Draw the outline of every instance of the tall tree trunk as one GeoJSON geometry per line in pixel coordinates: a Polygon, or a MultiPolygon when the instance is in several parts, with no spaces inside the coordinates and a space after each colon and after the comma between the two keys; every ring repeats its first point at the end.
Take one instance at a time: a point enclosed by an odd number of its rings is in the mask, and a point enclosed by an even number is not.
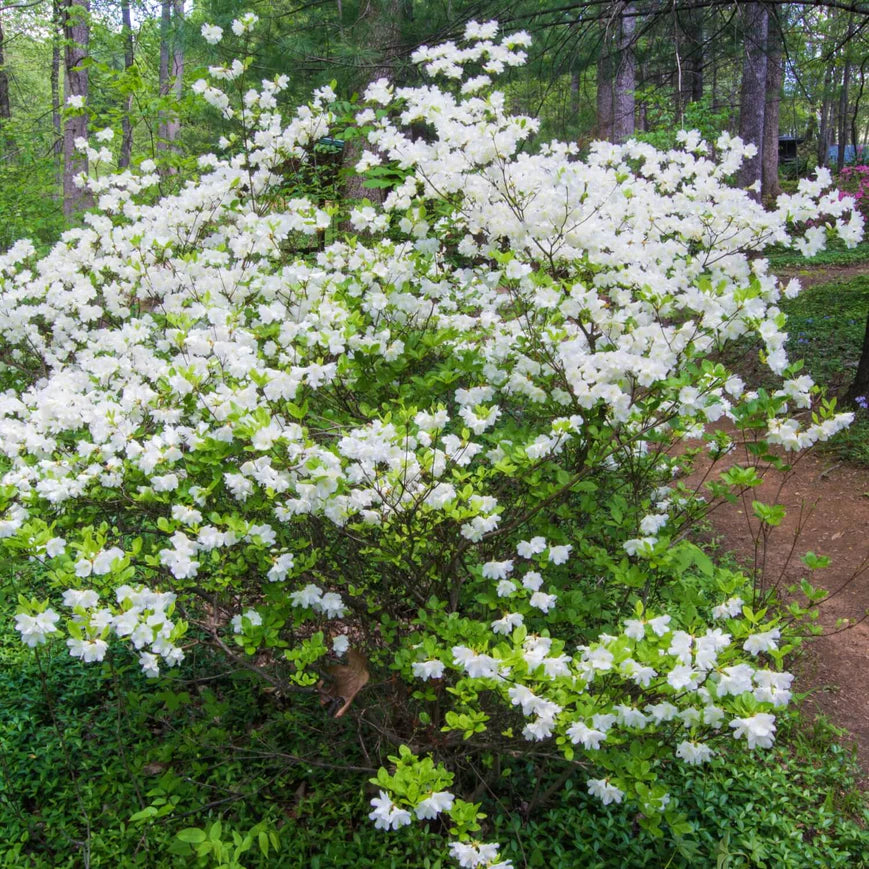
{"type": "Polygon", "coordinates": [[[862,159],[859,152],[861,143],[858,130],[858,119],[865,86],[865,70],[869,57],[862,61],[860,68],[860,82],[858,91],[854,101],[851,117],[851,136],[854,149],[856,162],[861,162],[862,159]]]}
{"type": "Polygon", "coordinates": [[[75,141],[87,137],[88,70],[81,65],[88,55],[89,33],[89,0],[63,0],[63,18],[65,85],[65,100],[68,105],[71,98],[81,98],[83,108],[72,112],[64,121],[63,132],[63,181],[64,215],[68,220],[90,204],[89,194],[74,182],[77,175],[88,172],[87,157],[76,150],[75,141]]]}
{"type": "Polygon", "coordinates": [[[781,194],[778,173],[781,90],[784,76],[783,55],[783,38],[780,22],[775,15],[770,15],[767,46],[766,100],[765,104],[762,161],[762,194],[764,198],[775,199],[781,194]]]}
{"type": "MultiPolygon", "coordinates": [[[[131,114],[133,100],[132,95],[127,95],[122,122],[122,138],[118,161],[118,168],[125,168],[130,165],[133,142],[133,130],[131,114]]],[[[122,36],[124,47],[124,72],[129,72],[135,62],[133,38],[130,4],[130,0],[121,0],[122,26],[122,36]]]]}
{"type": "Polygon", "coordinates": [[[832,94],[833,88],[832,69],[829,63],[825,71],[822,101],[818,134],[817,162],[819,167],[827,166],[828,161],[830,120],[832,112],[832,94]]]}
{"type": "Polygon", "coordinates": [[[636,65],[634,51],[634,43],[636,27],[636,6],[632,3],[625,3],[621,9],[619,20],[618,63],[613,90],[613,142],[622,143],[635,133],[635,103],[636,65]]]}
{"type": "Polygon", "coordinates": [[[60,77],[62,30],[62,17],[60,5],[60,0],[52,0],[52,58],[50,76],[51,102],[52,108],[52,121],[54,133],[54,140],[53,149],[55,165],[55,189],[54,196],[56,199],[63,187],[63,170],[62,166],[63,148],[63,135],[61,117],[60,77]]]}
{"type": "Polygon", "coordinates": [[[839,97],[837,122],[837,138],[838,142],[837,155],[837,171],[841,172],[845,164],[845,159],[849,120],[849,91],[851,72],[851,64],[848,52],[850,48],[850,24],[849,26],[849,41],[845,50],[845,60],[839,97]]]}
{"type": "Polygon", "coordinates": [[[599,140],[613,141],[613,82],[614,78],[613,51],[613,42],[610,34],[607,29],[602,29],[600,51],[597,62],[596,89],[596,135],[599,140]]]}
{"type": "MultiPolygon", "coordinates": [[[[161,98],[167,97],[170,91],[169,76],[170,54],[170,37],[173,0],[161,0],[160,45],[160,50],[158,74],[158,93],[161,98]]],[[[167,137],[166,120],[167,115],[165,107],[158,112],[157,151],[165,150],[167,137]]]]}
{"type": "MultiPolygon", "coordinates": [[[[395,60],[399,52],[401,37],[401,24],[406,8],[405,3],[400,0],[372,0],[369,4],[369,25],[367,37],[368,45],[376,52],[377,60],[365,76],[365,86],[382,78],[393,79],[395,60]]],[[[345,195],[351,200],[368,199],[374,201],[382,201],[386,193],[381,189],[369,189],[364,187],[364,178],[351,171],[347,176],[345,187],[345,195]]],[[[362,145],[355,139],[344,148],[343,161],[345,167],[352,168],[358,161],[362,154],[362,145]]]]}
{"type": "Polygon", "coordinates": [[[177,112],[177,107],[183,95],[184,56],[180,34],[180,29],[184,11],[184,0],[173,0],[173,22],[171,80],[169,84],[169,92],[173,92],[176,103],[176,109],[171,112],[166,123],[166,139],[171,149],[180,129],[180,119],[177,112]]]}
{"type": "Polygon", "coordinates": [[[5,68],[5,37],[2,25],[2,18],[0,18],[0,126],[3,121],[11,119],[11,110],[8,75],[5,68]]]}
{"type": "Polygon", "coordinates": [[[768,9],[761,3],[751,2],[743,6],[744,48],[742,81],[740,95],[740,120],[739,133],[744,142],[754,144],[757,149],[756,156],[745,159],[738,173],[738,184],[745,188],[757,185],[751,195],[760,201],[760,190],[764,129],[764,120],[766,96],[767,61],[768,9]]]}
{"type": "Polygon", "coordinates": [[[687,9],[678,14],[674,37],[676,43],[677,65],[679,76],[677,91],[677,117],[682,123],[684,107],[689,103],[701,100],[703,93],[703,28],[702,9],[687,9]]]}
{"type": "Polygon", "coordinates": [[[867,318],[861,354],[854,379],[846,394],[846,400],[852,402],[861,397],[869,401],[869,314],[867,318]]]}

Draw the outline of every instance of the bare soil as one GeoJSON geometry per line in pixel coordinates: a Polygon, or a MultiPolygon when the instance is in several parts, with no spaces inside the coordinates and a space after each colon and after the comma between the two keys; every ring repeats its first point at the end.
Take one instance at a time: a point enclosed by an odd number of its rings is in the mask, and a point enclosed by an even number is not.
{"type": "Polygon", "coordinates": [[[869,605],[869,469],[851,467],[824,456],[808,455],[799,460],[787,475],[769,471],[762,485],[749,493],[737,509],[728,505],[709,516],[722,548],[733,553],[746,568],[762,567],[766,588],[775,585],[787,599],[786,589],[804,577],[830,594],[818,607],[818,621],[825,635],[811,639],[796,664],[796,692],[806,695],[803,708],[826,716],[851,734],[859,760],[869,782],[869,619],[865,618],[869,605]],[[784,505],[788,511],[783,523],[772,531],[765,543],[758,535],[758,521],[752,516],[751,500],[784,505]],[[810,572],[799,559],[808,550],[830,557],[830,567],[810,572]]]}

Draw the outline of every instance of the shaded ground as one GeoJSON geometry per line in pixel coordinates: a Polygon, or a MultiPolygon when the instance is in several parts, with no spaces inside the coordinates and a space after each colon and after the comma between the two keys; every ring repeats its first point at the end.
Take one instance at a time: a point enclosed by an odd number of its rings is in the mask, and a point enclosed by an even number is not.
{"type": "Polygon", "coordinates": [[[813,639],[796,667],[796,691],[807,694],[806,706],[828,716],[833,722],[853,734],[862,767],[869,777],[869,620],[864,616],[869,608],[869,469],[851,467],[824,456],[810,455],[799,461],[784,481],[781,474],[769,472],[762,486],[752,491],[738,510],[732,507],[714,512],[710,517],[723,549],[734,553],[747,568],[762,562],[767,585],[776,584],[783,590],[805,576],[831,594],[818,608],[825,636],[813,639]],[[752,499],[785,505],[788,512],[781,526],[773,530],[765,546],[756,543],[758,527],[751,510],[752,499]],[[830,567],[810,573],[799,560],[808,549],[831,558],[830,567]]]}

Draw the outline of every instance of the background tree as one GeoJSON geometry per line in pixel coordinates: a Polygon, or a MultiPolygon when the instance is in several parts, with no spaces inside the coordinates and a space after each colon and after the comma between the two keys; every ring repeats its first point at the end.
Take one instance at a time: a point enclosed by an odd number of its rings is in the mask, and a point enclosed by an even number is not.
{"type": "Polygon", "coordinates": [[[63,18],[65,91],[66,114],[63,131],[63,204],[65,216],[69,219],[88,205],[88,197],[85,189],[75,183],[75,178],[80,173],[86,173],[88,167],[87,158],[76,149],[76,140],[87,139],[88,125],[88,70],[84,62],[88,56],[90,30],[89,11],[89,0],[64,0],[62,7],[63,18]]]}

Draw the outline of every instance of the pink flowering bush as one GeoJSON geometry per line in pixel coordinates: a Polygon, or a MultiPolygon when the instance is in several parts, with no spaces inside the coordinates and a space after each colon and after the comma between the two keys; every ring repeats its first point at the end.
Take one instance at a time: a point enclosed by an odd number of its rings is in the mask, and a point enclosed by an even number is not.
{"type": "MultiPolygon", "coordinates": [[[[241,61],[217,69],[195,89],[243,129],[247,150],[200,157],[201,177],[153,204],[154,168],[89,179],[98,207],[43,258],[22,241],[0,258],[0,326],[7,387],[0,402],[4,470],[0,535],[8,554],[44,564],[50,598],[22,597],[16,625],[28,646],[63,642],[86,663],[130,654],[156,680],[199,644],[255,671],[284,695],[319,695],[328,709],[353,717],[368,752],[382,761],[370,820],[385,832],[443,816],[452,832],[451,853],[460,867],[509,866],[480,832],[480,813],[461,771],[468,757],[501,755],[565,764],[604,805],[631,803],[648,829],[682,824],[679,799],[658,781],[661,764],[701,764],[722,751],[767,749],[775,739],[777,713],[791,698],[786,622],[753,601],[744,576],[715,567],[685,534],[710,497],[729,497],[759,483],[758,467],[830,437],[848,423],[787,360],[780,300],[799,285],[781,286],[755,252],[772,243],[820,247],[829,229],[856,244],[863,222],[822,176],[768,210],[726,183],[745,151],[741,141],[722,136],[714,163],[696,134],[684,134],[680,151],[598,143],[583,163],[569,143],[530,148],[537,122],[511,115],[489,79],[524,60],[525,34],[498,38],[496,26],[471,24],[463,44],[420,49],[415,58],[434,83],[406,89],[375,81],[349,121],[364,147],[356,167],[384,197],[326,207],[313,198],[285,195],[279,170],[349,124],[330,88],[285,121],[276,107],[284,79],[246,90],[239,106],[221,87],[247,75],[241,61]],[[780,389],[752,392],[715,357],[728,340],[754,334],[780,389]],[[717,459],[739,447],[746,460],[717,477],[703,497],[677,481],[689,457],[681,443],[717,459]],[[325,230],[327,243],[318,253],[295,254],[300,239],[325,230]],[[815,219],[807,238],[791,238],[789,226],[815,219]]],[[[758,504],[758,516],[774,525],[774,510],[758,504]]]]}
{"type": "Polygon", "coordinates": [[[838,182],[842,197],[848,197],[853,200],[855,206],[862,214],[864,219],[869,218],[869,166],[865,165],[844,166],[838,177],[838,182]]]}

